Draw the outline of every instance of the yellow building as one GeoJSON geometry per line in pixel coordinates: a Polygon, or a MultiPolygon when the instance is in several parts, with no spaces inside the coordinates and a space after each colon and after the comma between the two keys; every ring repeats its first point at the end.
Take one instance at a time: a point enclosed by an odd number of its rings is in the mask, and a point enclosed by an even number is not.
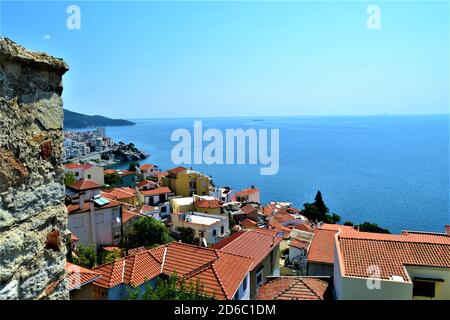
{"type": "Polygon", "coordinates": [[[168,175],[164,177],[161,177],[161,181],[162,185],[168,187],[178,196],[187,197],[195,195],[193,194],[202,195],[209,195],[211,188],[211,178],[203,174],[196,171],[190,170],[183,167],[177,167],[167,171],[168,175]]]}
{"type": "Polygon", "coordinates": [[[179,197],[171,198],[170,201],[173,213],[180,214],[178,213],[195,212],[206,213],[208,214],[217,215],[221,214],[221,205],[220,201],[213,197],[209,196],[202,196],[194,195],[191,197],[179,197]]]}

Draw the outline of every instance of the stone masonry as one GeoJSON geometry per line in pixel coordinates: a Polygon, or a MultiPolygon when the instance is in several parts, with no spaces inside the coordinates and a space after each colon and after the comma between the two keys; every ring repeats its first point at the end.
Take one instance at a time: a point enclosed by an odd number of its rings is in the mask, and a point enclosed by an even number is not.
{"type": "Polygon", "coordinates": [[[65,193],[63,181],[62,152],[63,135],[62,130],[63,117],[62,100],[62,75],[69,69],[63,60],[52,57],[44,53],[31,52],[6,38],[0,38],[0,299],[68,299],[64,270],[66,259],[65,232],[67,224],[67,212],[63,202],[65,193]]]}

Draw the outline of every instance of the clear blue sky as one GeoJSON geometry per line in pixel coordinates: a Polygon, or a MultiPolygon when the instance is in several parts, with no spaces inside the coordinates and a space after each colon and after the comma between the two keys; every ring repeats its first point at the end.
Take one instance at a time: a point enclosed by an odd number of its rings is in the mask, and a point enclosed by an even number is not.
{"type": "Polygon", "coordinates": [[[445,2],[374,2],[381,7],[381,31],[369,30],[366,26],[368,2],[94,2],[1,2],[1,33],[27,47],[64,58],[71,68],[64,78],[64,100],[66,108],[83,113],[123,118],[295,115],[395,114],[447,114],[449,110],[449,4],[445,2]],[[66,6],[76,3],[81,7],[81,30],[66,29],[66,6]]]}

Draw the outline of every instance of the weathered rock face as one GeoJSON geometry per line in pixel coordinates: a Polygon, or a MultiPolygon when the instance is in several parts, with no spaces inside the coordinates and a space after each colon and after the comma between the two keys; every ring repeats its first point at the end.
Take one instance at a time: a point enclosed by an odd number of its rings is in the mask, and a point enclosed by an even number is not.
{"type": "Polygon", "coordinates": [[[68,299],[64,272],[66,250],[63,237],[67,223],[67,213],[63,203],[64,193],[62,159],[62,148],[63,136],[62,132],[63,114],[61,94],[62,90],[62,75],[69,69],[63,61],[44,54],[31,52],[5,38],[0,38],[0,299],[68,299]]]}

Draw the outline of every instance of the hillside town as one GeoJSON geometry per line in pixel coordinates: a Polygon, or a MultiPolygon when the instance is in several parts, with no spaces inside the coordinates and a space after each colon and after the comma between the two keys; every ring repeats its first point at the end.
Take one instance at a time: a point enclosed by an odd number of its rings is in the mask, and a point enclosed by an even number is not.
{"type": "Polygon", "coordinates": [[[443,233],[406,230],[398,234],[363,231],[361,227],[348,223],[342,225],[326,219],[312,219],[307,209],[311,206],[328,211],[319,192],[315,204],[305,204],[305,209],[295,208],[290,201],[261,203],[261,191],[255,185],[239,191],[228,186],[218,187],[212,185],[212,178],[191,168],[177,167],[164,170],[157,165],[131,163],[129,170],[112,170],[90,163],[65,163],[66,205],[68,213],[68,255],[66,268],[71,299],[92,299],[109,300],[143,298],[146,288],[155,288],[161,279],[168,279],[176,273],[178,282],[200,283],[202,295],[215,299],[245,300],[404,299],[450,299],[450,225],[443,226],[443,233]]]}
{"type": "Polygon", "coordinates": [[[105,129],[106,128],[100,127],[92,131],[86,131],[72,130],[64,131],[63,156],[63,161],[68,162],[80,162],[94,163],[101,166],[105,166],[112,165],[123,162],[145,160],[148,156],[146,153],[139,150],[132,143],[128,144],[121,142],[116,143],[114,140],[106,136],[105,129]]]}

